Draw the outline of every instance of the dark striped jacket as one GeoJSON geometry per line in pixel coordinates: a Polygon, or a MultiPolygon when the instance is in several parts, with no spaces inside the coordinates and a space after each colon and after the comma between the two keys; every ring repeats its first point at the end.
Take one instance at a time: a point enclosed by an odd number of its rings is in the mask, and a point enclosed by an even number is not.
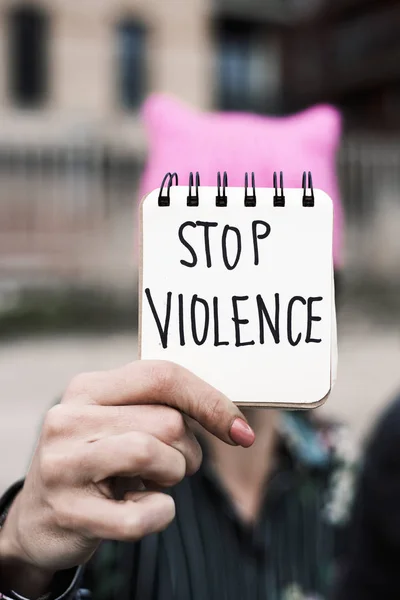
{"type": "MultiPolygon", "coordinates": [[[[269,480],[258,520],[251,528],[239,519],[229,498],[212,469],[205,446],[202,467],[196,475],[186,479],[170,491],[176,502],[176,518],[165,532],[147,537],[138,543],[104,542],[86,567],[59,573],[46,600],[82,600],[90,596],[96,600],[326,600],[330,598],[343,550],[343,538],[351,504],[356,463],[354,450],[345,428],[313,423],[308,413],[284,412],[282,416],[279,447],[275,470],[269,480]]],[[[0,500],[0,513],[6,508],[22,484],[17,484],[0,500]]],[[[21,600],[19,595],[9,592],[13,600],[21,600]]]]}
{"type": "Polygon", "coordinates": [[[261,513],[254,527],[247,527],[240,520],[207,459],[207,451],[200,471],[170,491],[175,500],[177,517],[164,533],[150,536],[137,544],[105,542],[84,571],[77,587],[99,600],[324,600],[329,599],[342,552],[342,540],[351,502],[355,469],[355,453],[345,429],[337,426],[318,426],[304,413],[288,412],[283,414],[277,467],[268,483],[261,513]]]}

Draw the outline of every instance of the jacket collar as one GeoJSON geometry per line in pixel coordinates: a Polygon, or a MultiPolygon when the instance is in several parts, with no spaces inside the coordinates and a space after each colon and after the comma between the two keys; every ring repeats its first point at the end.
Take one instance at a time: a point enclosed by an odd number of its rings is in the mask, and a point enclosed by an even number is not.
{"type": "Polygon", "coordinates": [[[328,446],[324,442],[324,438],[321,427],[305,412],[301,411],[282,411],[278,427],[282,444],[295,463],[310,469],[324,469],[329,465],[330,459],[330,454],[328,446]]]}

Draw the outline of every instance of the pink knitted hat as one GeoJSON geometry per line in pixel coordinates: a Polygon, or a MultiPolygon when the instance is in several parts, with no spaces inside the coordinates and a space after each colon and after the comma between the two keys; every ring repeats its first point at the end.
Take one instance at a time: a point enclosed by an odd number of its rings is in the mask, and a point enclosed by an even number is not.
{"type": "Polygon", "coordinates": [[[166,172],[177,172],[180,184],[187,185],[190,171],[199,171],[202,185],[216,185],[217,172],[227,172],[230,186],[243,186],[245,172],[254,172],[257,187],[272,187],[273,171],[284,171],[284,187],[301,187],[303,171],[311,171],[314,187],[328,192],[334,203],[334,234],[333,253],[335,267],[341,266],[342,222],[343,218],[336,171],[336,154],[341,132],[341,115],[333,106],[319,105],[289,117],[270,117],[241,113],[211,113],[196,111],[176,99],[164,95],[154,94],[144,104],[142,115],[147,134],[149,148],[148,161],[141,183],[141,196],[159,187],[166,172]]]}

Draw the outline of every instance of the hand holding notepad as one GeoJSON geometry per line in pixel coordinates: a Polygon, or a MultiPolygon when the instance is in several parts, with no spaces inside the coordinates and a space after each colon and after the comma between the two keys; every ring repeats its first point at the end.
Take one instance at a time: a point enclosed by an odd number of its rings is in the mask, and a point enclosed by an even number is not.
{"type": "Polygon", "coordinates": [[[319,405],[329,395],[334,377],[336,347],[332,248],[333,208],[331,199],[321,190],[313,190],[311,178],[299,189],[284,189],[282,178],[278,189],[275,175],[273,188],[255,188],[254,177],[249,188],[247,174],[244,188],[228,187],[226,178],[215,187],[200,187],[198,175],[185,186],[173,185],[178,179],[167,174],[161,188],[144,197],[141,212],[142,243],[140,333],[141,358],[167,360],[181,364],[223,392],[233,401],[241,405],[268,405],[303,408],[319,405]]]}

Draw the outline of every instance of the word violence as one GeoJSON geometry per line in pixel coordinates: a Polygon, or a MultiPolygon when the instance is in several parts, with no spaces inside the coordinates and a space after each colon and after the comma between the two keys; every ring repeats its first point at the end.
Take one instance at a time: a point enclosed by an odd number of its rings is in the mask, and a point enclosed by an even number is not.
{"type": "Polygon", "coordinates": [[[267,306],[263,297],[259,294],[254,297],[244,296],[233,296],[222,312],[218,296],[214,296],[211,302],[195,294],[187,300],[182,293],[175,295],[171,292],[167,292],[165,301],[162,302],[162,307],[156,307],[150,289],[146,288],[145,295],[159,333],[162,348],[168,348],[170,332],[171,313],[175,311],[173,322],[177,324],[179,331],[179,344],[184,347],[189,339],[199,346],[209,343],[214,346],[224,346],[233,345],[239,347],[270,343],[279,344],[283,340],[294,346],[304,343],[320,343],[321,339],[313,336],[313,324],[322,320],[314,311],[319,309],[315,304],[323,301],[323,297],[310,297],[294,296],[287,302],[282,302],[279,293],[274,294],[267,306]],[[246,333],[246,325],[258,334],[252,340],[246,333]],[[243,316],[253,313],[253,323],[243,316]],[[223,319],[220,318],[223,311],[223,319]]]}

